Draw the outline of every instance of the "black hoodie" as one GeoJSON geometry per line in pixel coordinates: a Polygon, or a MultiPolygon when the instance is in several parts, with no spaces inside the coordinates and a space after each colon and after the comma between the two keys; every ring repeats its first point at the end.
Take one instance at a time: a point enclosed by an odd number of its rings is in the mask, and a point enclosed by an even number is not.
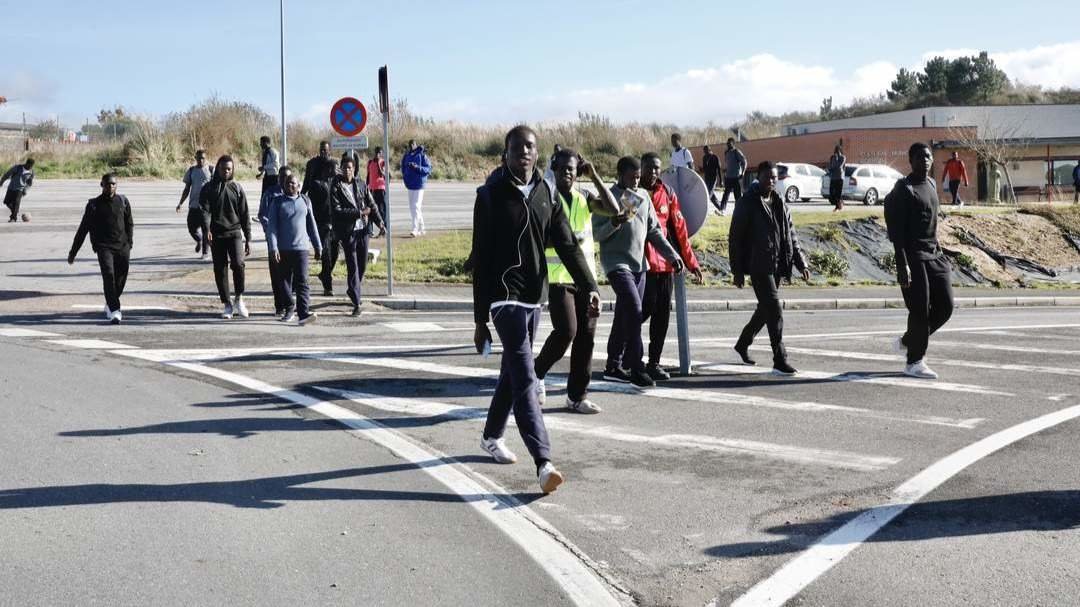
{"type": "Polygon", "coordinates": [[[210,231],[215,238],[238,237],[242,234],[246,243],[251,241],[250,220],[247,199],[243,188],[235,180],[224,181],[215,175],[201,190],[199,203],[206,223],[210,225],[210,231]]]}
{"type": "Polygon", "coordinates": [[[490,176],[484,185],[478,188],[474,211],[472,251],[474,304],[474,318],[477,323],[487,323],[491,304],[502,301],[514,301],[537,306],[542,300],[547,282],[547,264],[544,250],[549,246],[554,248],[579,288],[596,292],[597,287],[561,204],[553,197],[554,187],[534,170],[530,183],[533,187],[527,198],[518,188],[520,184],[504,166],[490,176]]]}

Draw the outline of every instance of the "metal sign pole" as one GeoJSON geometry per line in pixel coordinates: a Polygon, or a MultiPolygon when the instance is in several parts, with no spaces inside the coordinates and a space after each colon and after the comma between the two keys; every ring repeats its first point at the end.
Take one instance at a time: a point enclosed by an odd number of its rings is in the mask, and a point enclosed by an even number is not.
{"type": "Polygon", "coordinates": [[[681,376],[688,376],[692,374],[691,358],[689,338],[688,311],[685,271],[675,276],[675,299],[679,357],[679,367],[681,376]]]}
{"type": "Polygon", "coordinates": [[[280,61],[281,83],[281,165],[287,164],[288,149],[286,119],[285,78],[285,63],[284,59],[285,55],[284,20],[284,0],[280,0],[279,4],[280,16],[280,61]]]}
{"type": "Polygon", "coordinates": [[[378,70],[380,108],[383,121],[384,144],[383,149],[386,170],[385,211],[384,222],[386,231],[387,265],[387,297],[393,296],[393,248],[392,244],[390,180],[391,160],[391,153],[389,133],[389,119],[390,105],[388,87],[388,67],[384,65],[378,70]]]}

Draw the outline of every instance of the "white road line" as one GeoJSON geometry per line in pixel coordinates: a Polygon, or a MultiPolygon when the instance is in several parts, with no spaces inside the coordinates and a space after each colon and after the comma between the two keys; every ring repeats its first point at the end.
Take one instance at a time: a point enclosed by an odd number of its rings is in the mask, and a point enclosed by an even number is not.
{"type": "MultiPolygon", "coordinates": [[[[883,385],[915,389],[923,389],[1008,397],[1016,395],[1010,393],[975,385],[937,381],[932,382],[902,377],[880,377],[864,373],[848,372],[839,373],[805,370],[800,367],[798,377],[833,382],[847,382],[883,385]]],[[[716,371],[731,374],[771,374],[771,369],[767,366],[749,366],[737,364],[705,364],[697,367],[698,370],[716,371]]]]}
{"type": "MultiPolygon", "coordinates": [[[[346,426],[351,433],[382,446],[397,456],[421,467],[423,471],[455,493],[518,545],[551,576],[576,605],[617,607],[622,605],[595,574],[600,567],[549,523],[494,482],[447,456],[369,418],[339,406],[237,374],[194,363],[172,362],[172,366],[228,382],[240,387],[286,400],[346,426]],[[431,460],[442,460],[433,465],[431,460]]],[[[118,352],[118,354],[142,358],[141,352],[118,352]]]]}
{"type": "Polygon", "coordinates": [[[22,328],[0,328],[0,337],[61,337],[61,334],[22,328]]]}
{"type": "MultiPolygon", "coordinates": [[[[1071,376],[1080,376],[1080,368],[1067,368],[1031,365],[1007,363],[993,363],[973,361],[967,361],[945,358],[937,358],[930,360],[932,365],[950,366],[1003,371],[1015,371],[1019,372],[1071,376]]],[[[813,348],[787,347],[788,353],[804,354],[814,356],[872,361],[893,362],[901,364],[907,361],[901,356],[861,352],[836,351],[813,348]]],[[[769,350],[769,346],[752,346],[753,350],[769,350]]]]}
{"type": "Polygon", "coordinates": [[[972,349],[1024,353],[1071,356],[1080,355],[1080,350],[1069,350],[1038,348],[1020,346],[1016,346],[992,344],[979,344],[963,342],[957,342],[938,340],[933,340],[931,343],[936,346],[955,347],[967,349],[972,349]]]}
{"type": "Polygon", "coordinates": [[[47,340],[47,343],[52,343],[74,348],[83,349],[115,350],[126,349],[133,349],[137,346],[133,346],[109,341],[93,339],[60,339],[58,340],[47,340]]]}
{"type": "Polygon", "coordinates": [[[231,348],[215,349],[196,348],[188,349],[145,349],[142,354],[157,362],[184,361],[215,362],[264,355],[280,355],[287,356],[301,353],[350,352],[379,352],[383,351],[400,352],[421,352],[425,350],[441,350],[468,349],[473,352],[473,344],[419,344],[389,345],[374,344],[370,345],[283,347],[231,348]]]}
{"type": "MultiPolygon", "coordinates": [[[[866,455],[836,450],[811,449],[765,442],[685,434],[647,435],[634,430],[612,426],[594,426],[561,417],[547,415],[544,420],[548,428],[607,440],[672,448],[690,448],[713,452],[730,453],[783,460],[797,463],[824,465],[862,471],[881,470],[900,462],[899,458],[866,455]]],[[[384,396],[316,386],[321,391],[379,410],[423,416],[442,416],[463,420],[484,419],[488,409],[439,402],[384,396]]]]}
{"type": "MultiPolygon", "coordinates": [[[[804,412],[832,412],[870,418],[969,429],[986,420],[981,418],[959,419],[937,416],[925,416],[875,411],[871,409],[805,401],[789,401],[749,395],[709,390],[658,387],[643,390],[630,385],[603,381],[595,381],[590,384],[591,391],[610,392],[682,401],[696,401],[727,405],[748,406],[804,412]]],[[[336,356],[311,353],[300,355],[303,357],[349,364],[372,366],[395,369],[404,369],[428,373],[474,378],[498,379],[499,370],[461,366],[398,358],[336,356]]]]}
{"type": "Polygon", "coordinates": [[[994,434],[962,449],[935,463],[895,489],[887,503],[867,510],[839,528],[820,539],[812,546],[769,577],[756,585],[732,603],[732,607],[779,607],[798,594],[905,510],[963,470],[982,459],[1022,439],[1060,424],[1080,417],[1080,404],[1036,418],[994,434]]]}
{"type": "MultiPolygon", "coordinates": [[[[902,334],[905,330],[902,326],[892,330],[885,330],[804,334],[784,334],[784,340],[836,338],[885,335],[896,336],[902,334]]],[[[993,331],[1002,330],[1048,329],[1067,328],[1080,328],[1080,324],[1041,324],[1037,325],[1019,325],[976,327],[946,327],[939,329],[937,333],[993,331]]],[[[691,344],[716,344],[720,345],[733,344],[738,336],[732,337],[722,337],[691,339],[691,344]]]]}
{"type": "Polygon", "coordinates": [[[380,323],[384,326],[402,333],[428,333],[433,332],[456,331],[460,329],[448,329],[437,323],[431,322],[388,322],[386,323],[380,323]]]}
{"type": "MultiPolygon", "coordinates": [[[[129,306],[125,305],[122,308],[124,312],[135,311],[174,311],[173,308],[160,306],[129,306]]],[[[70,307],[74,309],[85,309],[102,310],[103,306],[100,304],[74,304],[70,307]]]]}

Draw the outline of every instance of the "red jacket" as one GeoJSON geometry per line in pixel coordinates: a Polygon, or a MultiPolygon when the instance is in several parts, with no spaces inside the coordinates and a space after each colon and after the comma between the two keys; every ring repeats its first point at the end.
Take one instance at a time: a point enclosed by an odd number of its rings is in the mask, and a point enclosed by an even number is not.
{"type": "Polygon", "coordinates": [[[963,181],[964,186],[968,185],[968,176],[965,165],[962,160],[949,158],[944,167],[944,176],[946,180],[963,181]]]}
{"type": "MultiPolygon", "coordinates": [[[[652,203],[659,223],[664,234],[679,253],[689,271],[699,270],[699,263],[690,245],[687,226],[676,195],[669,187],[658,181],[656,187],[651,192],[652,203]]],[[[674,273],[674,268],[655,248],[651,243],[646,242],[645,253],[650,273],[674,273]]]]}

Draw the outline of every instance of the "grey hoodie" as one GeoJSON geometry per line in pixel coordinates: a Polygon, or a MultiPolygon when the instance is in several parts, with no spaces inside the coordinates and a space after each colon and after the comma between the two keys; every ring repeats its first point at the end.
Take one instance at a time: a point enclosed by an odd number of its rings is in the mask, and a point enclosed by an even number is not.
{"type": "Polygon", "coordinates": [[[599,244],[601,264],[606,275],[618,270],[624,270],[634,273],[648,271],[648,264],[645,257],[645,246],[646,240],[654,245],[661,255],[673,263],[681,258],[664,235],[652,204],[650,193],[642,188],[627,189],[617,184],[610,189],[613,195],[633,217],[627,222],[616,226],[609,217],[593,214],[593,230],[595,241],[599,244]]]}

